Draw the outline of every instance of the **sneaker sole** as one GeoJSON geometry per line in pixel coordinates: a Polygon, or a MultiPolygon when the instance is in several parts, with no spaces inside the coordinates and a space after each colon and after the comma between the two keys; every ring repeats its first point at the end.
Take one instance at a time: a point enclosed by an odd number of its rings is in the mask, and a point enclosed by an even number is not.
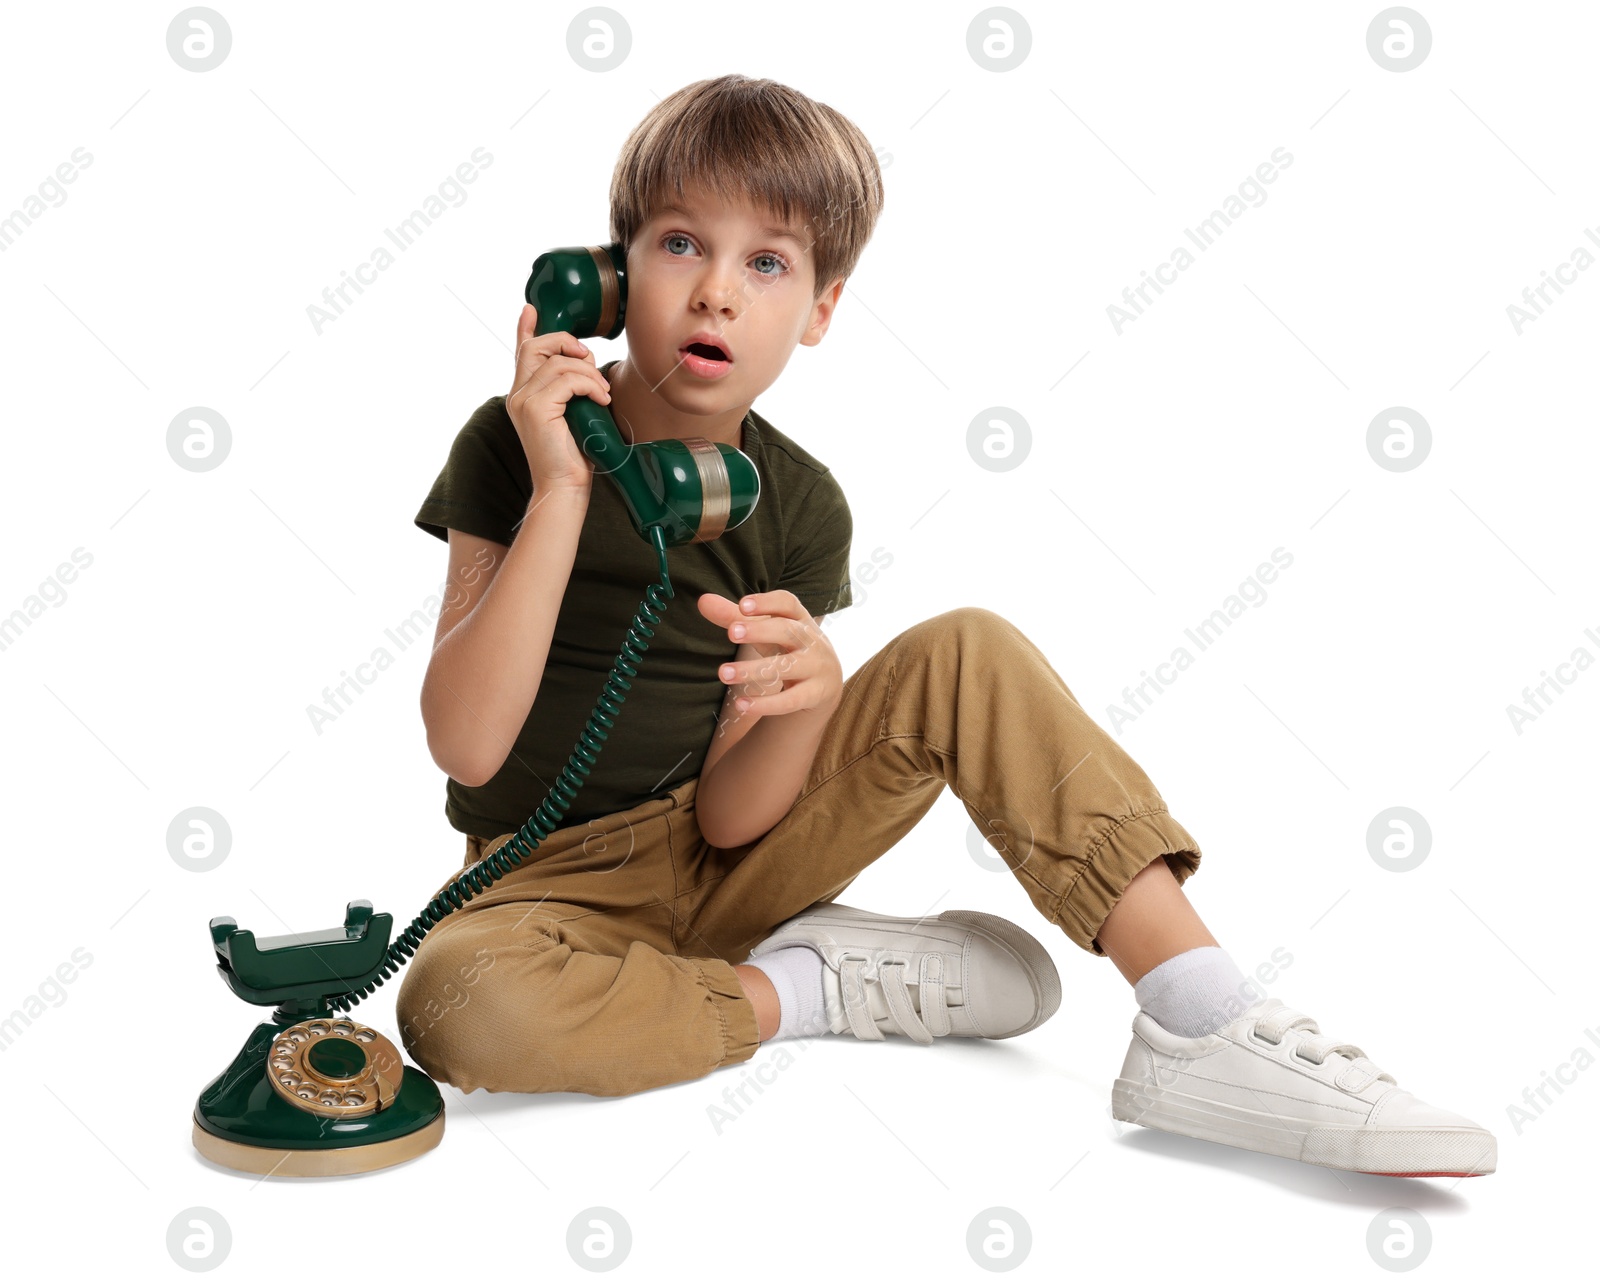
{"type": "Polygon", "coordinates": [[[1453,1128],[1379,1128],[1327,1125],[1295,1128],[1278,1116],[1188,1095],[1119,1077],[1112,1091],[1112,1116],[1120,1121],[1331,1168],[1388,1176],[1415,1177],[1476,1177],[1495,1171],[1495,1137],[1485,1130],[1453,1128]]]}
{"type": "MultiPolygon", "coordinates": [[[[1050,1018],[1059,1008],[1061,996],[1059,975],[1053,961],[1044,947],[1033,935],[1011,921],[991,914],[964,910],[948,910],[931,919],[957,924],[985,936],[1008,951],[1027,974],[1037,1007],[1036,1015],[1023,1026],[1003,1034],[982,1037],[995,1040],[1015,1037],[1034,1029],[1050,1018]]],[[[802,914],[865,923],[885,919],[926,921],[930,918],[890,917],[830,901],[816,904],[802,914]]]]}

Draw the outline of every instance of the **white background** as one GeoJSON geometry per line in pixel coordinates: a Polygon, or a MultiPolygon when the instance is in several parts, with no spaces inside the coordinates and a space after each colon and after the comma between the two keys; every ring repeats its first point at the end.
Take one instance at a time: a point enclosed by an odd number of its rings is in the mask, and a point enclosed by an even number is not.
{"type": "MultiPolygon", "coordinates": [[[[623,1274],[981,1274],[964,1241],[979,1211],[1006,1205],[1032,1226],[1028,1274],[1147,1269],[1366,1274],[1368,1224],[1391,1205],[1420,1210],[1433,1232],[1425,1273],[1500,1275],[1580,1237],[1600,1070],[1582,1071],[1518,1134],[1507,1109],[1568,1060],[1600,1018],[1592,972],[1594,715],[1600,680],[1592,665],[1519,735],[1505,709],[1600,632],[1593,563],[1594,359],[1600,271],[1587,270],[1518,334],[1506,309],[1600,230],[1592,5],[1425,5],[1433,49],[1414,71],[1380,67],[1365,43],[1378,3],[1023,7],[1032,50],[1013,71],[988,71],[967,50],[977,5],[622,5],[633,48],[614,71],[586,70],[566,50],[575,5],[222,5],[234,43],[216,70],[186,71],[165,45],[178,6],[15,7],[0,43],[0,216],[21,207],[79,147],[93,159],[0,254],[6,538],[0,617],[25,604],[80,546],[93,561],[0,655],[11,868],[0,1014],[21,1008],[79,948],[93,958],[2,1054],[14,1198],[6,1261],[32,1269],[83,1259],[169,1274],[168,1224],[193,1205],[220,1212],[233,1235],[224,1275],[328,1262],[577,1275],[566,1227],[592,1204],[621,1212],[634,1234],[623,1274]],[[506,387],[527,265],[544,248],[605,240],[610,168],[629,128],[671,89],[731,70],[781,80],[845,112],[883,155],[887,208],[821,346],[801,349],[757,408],[834,468],[855,512],[854,561],[893,560],[829,628],[848,672],[913,621],[964,604],[998,610],[1035,640],[1097,719],[1281,546],[1294,564],[1120,736],[1205,851],[1189,896],[1246,972],[1284,947],[1294,959],[1270,989],[1431,1100],[1495,1130],[1500,1170],[1480,1180],[1380,1180],[1112,1124],[1107,1108],[1135,1005],[1118,973],[1042,921],[1012,878],[975,864],[967,814],[951,795],[844,895],[851,904],[903,915],[960,906],[1006,914],[1044,939],[1066,991],[1049,1024],[1012,1042],[809,1041],[720,1135],[706,1109],[782,1046],[700,1080],[624,1099],[446,1093],[445,1143],[412,1165],[340,1182],[260,1182],[203,1163],[188,1143],[193,1099],[260,1019],[217,980],[205,923],[223,913],[264,934],[331,927],[358,896],[408,922],[460,856],[417,709],[427,646],[411,647],[320,735],[305,711],[441,585],[446,549],[411,523],[466,415],[506,387]],[[494,163],[320,336],[306,312],[481,146],[494,163]],[[1293,165],[1120,336],[1106,313],[1281,146],[1293,165]],[[220,868],[195,874],[167,854],[167,824],[196,804],[224,814],[233,846],[220,868]],[[167,455],[168,423],[192,405],[220,412],[233,432],[225,464],[192,474],[167,455]],[[1421,413],[1433,435],[1423,464],[1394,473],[1368,455],[1368,423],[1392,405],[1421,413]],[[1032,452],[1011,471],[985,470],[967,449],[969,423],[995,405],[1027,419],[1032,452]],[[1432,828],[1427,861],[1398,874],[1368,855],[1368,823],[1403,804],[1432,828]]],[[[357,1012],[392,1036],[394,981],[357,1012]]]]}

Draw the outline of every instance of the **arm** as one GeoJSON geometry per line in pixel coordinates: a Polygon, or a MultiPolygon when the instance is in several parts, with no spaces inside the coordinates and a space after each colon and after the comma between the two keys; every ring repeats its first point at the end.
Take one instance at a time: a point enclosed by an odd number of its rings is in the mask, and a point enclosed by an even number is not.
{"type": "Polygon", "coordinates": [[[733,660],[750,677],[730,684],[710,749],[702,766],[695,804],[700,831],[714,848],[732,848],[757,840],[779,822],[792,807],[808,775],[829,720],[843,697],[836,657],[814,621],[808,616],[811,641],[793,653],[782,645],[741,643],[733,660]],[[794,705],[773,711],[738,710],[738,698],[754,698],[753,707],[761,707],[772,698],[787,696],[794,705]],[[788,675],[788,688],[798,691],[802,685],[814,686],[816,703],[807,707],[797,692],[784,695],[788,675]],[[810,679],[810,671],[831,669],[834,675],[810,679]]]}
{"type": "Polygon", "coordinates": [[[732,848],[759,839],[790,811],[810,770],[834,706],[760,719],[720,756],[714,773],[703,768],[696,794],[696,810],[702,833],[713,847],[732,848]]]}
{"type": "Polygon", "coordinates": [[[482,786],[501,768],[533,705],[539,687],[563,596],[572,571],[589,495],[588,487],[549,486],[532,497],[520,531],[510,547],[453,529],[449,531],[451,589],[442,609],[420,699],[430,755],[443,771],[466,786],[482,786]]]}
{"type": "Polygon", "coordinates": [[[695,804],[701,832],[713,847],[731,848],[758,840],[789,812],[803,787],[828,724],[843,697],[843,678],[837,655],[805,601],[813,603],[823,615],[853,603],[848,563],[854,523],[842,489],[826,472],[807,491],[792,522],[779,588],[735,601],[710,592],[696,602],[702,615],[738,646],[731,676],[719,674],[729,685],[712,743],[702,765],[695,804]]]}

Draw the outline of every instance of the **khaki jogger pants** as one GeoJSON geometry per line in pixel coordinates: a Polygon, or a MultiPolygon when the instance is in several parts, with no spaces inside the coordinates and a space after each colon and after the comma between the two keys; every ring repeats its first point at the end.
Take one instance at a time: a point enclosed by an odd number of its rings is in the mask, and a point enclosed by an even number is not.
{"type": "MultiPolygon", "coordinates": [[[[1095,935],[1132,877],[1162,855],[1181,884],[1198,868],[1201,852],[1142,769],[1084,709],[1039,649],[1011,622],[987,609],[964,606],[925,620],[899,634],[848,677],[798,798],[785,816],[759,840],[726,850],[708,845],[694,815],[698,776],[627,811],[552,831],[527,860],[432,928],[409,963],[395,1003],[404,1049],[435,1079],[466,1091],[577,1092],[614,1097],[696,1077],[752,1057],[759,1043],[756,1016],[733,968],[783,921],[837,895],[912,829],[948,784],[1039,911],[1083,949],[1103,956],[1095,935]]],[[[468,838],[464,867],[494,853],[516,833],[468,838]]]]}

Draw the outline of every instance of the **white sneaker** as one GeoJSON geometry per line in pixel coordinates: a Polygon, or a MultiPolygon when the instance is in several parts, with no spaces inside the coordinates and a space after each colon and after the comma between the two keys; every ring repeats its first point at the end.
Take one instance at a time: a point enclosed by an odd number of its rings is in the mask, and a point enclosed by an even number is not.
{"type": "Polygon", "coordinates": [[[1468,1119],[1421,1102],[1355,1047],[1320,1034],[1316,1021],[1268,997],[1213,1034],[1192,1039],[1171,1035],[1142,1010],[1134,1019],[1132,1041],[1111,1097],[1114,1119],[1333,1168],[1394,1176],[1477,1176],[1495,1171],[1497,1146],[1494,1135],[1468,1119]]]}
{"type": "Polygon", "coordinates": [[[1005,1039],[1036,1028],[1057,1011],[1061,992],[1058,973],[1044,945],[1019,926],[1001,917],[973,911],[947,910],[935,917],[896,918],[826,901],[788,919],[749,953],[752,958],[785,946],[806,945],[820,953],[828,1030],[834,1033],[849,1031],[861,1040],[885,1040],[885,1032],[906,1036],[924,1045],[943,1035],[1005,1039]]]}

